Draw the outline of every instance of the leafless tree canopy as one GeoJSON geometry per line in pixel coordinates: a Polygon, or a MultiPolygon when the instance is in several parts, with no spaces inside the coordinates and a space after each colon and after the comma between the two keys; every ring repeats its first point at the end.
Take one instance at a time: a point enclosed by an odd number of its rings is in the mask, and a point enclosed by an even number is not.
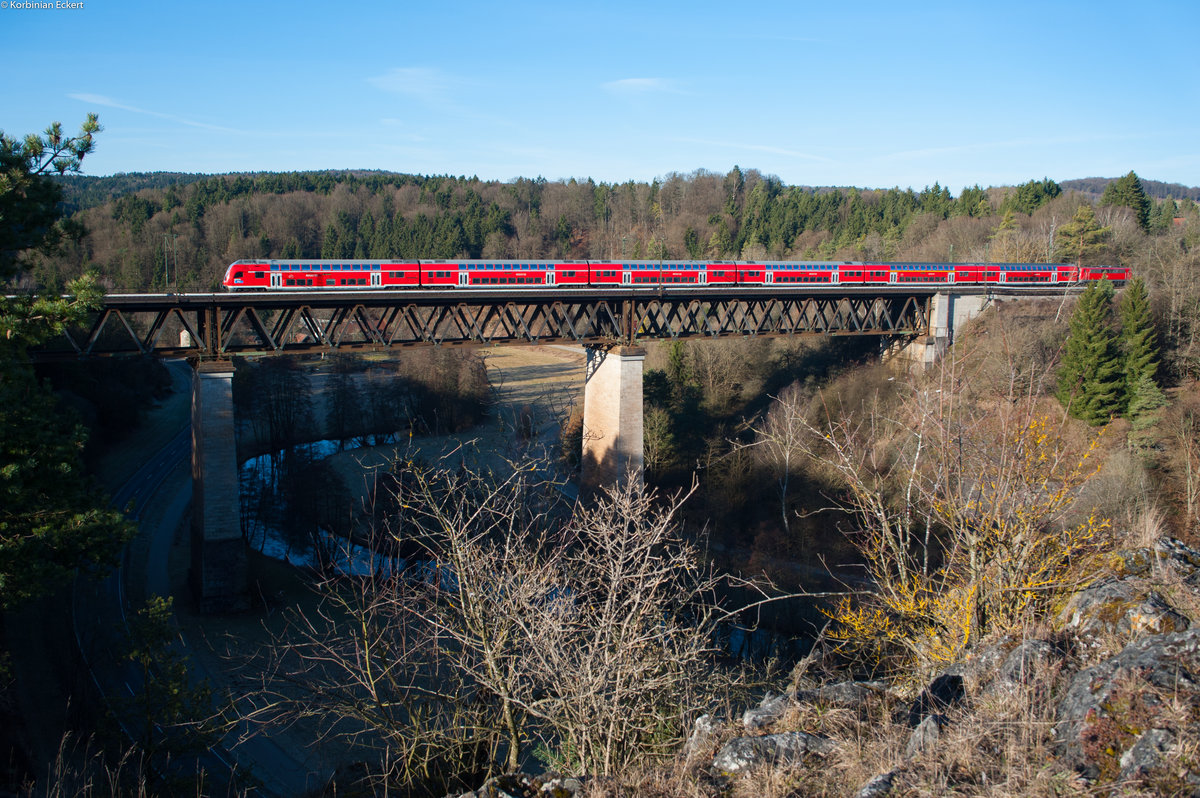
{"type": "Polygon", "coordinates": [[[683,713],[697,704],[693,694],[719,682],[708,659],[714,623],[713,580],[701,570],[696,551],[677,536],[674,504],[659,508],[652,498],[626,490],[611,492],[588,509],[570,513],[532,463],[518,464],[507,478],[408,463],[398,484],[397,513],[378,533],[392,542],[423,548],[426,558],[364,577],[337,577],[322,584],[320,614],[292,613],[290,626],[268,651],[271,666],[256,698],[256,718],[264,722],[312,722],[326,735],[345,736],[378,749],[394,784],[444,791],[488,773],[519,769],[535,751],[564,771],[609,774],[654,753],[669,754],[682,738],[683,713]]]}

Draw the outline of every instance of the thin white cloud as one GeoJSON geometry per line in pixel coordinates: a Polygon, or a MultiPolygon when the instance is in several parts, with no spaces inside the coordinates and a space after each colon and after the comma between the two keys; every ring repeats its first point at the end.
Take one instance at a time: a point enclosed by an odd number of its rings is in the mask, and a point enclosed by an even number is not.
{"type": "Polygon", "coordinates": [[[439,70],[421,67],[400,67],[392,69],[381,75],[368,78],[368,83],[385,92],[411,97],[429,103],[438,103],[447,101],[453,81],[439,70]]]}
{"type": "Polygon", "coordinates": [[[662,78],[627,78],[602,84],[603,89],[611,93],[625,95],[634,95],[656,93],[677,93],[674,83],[670,80],[662,78]]]}
{"type": "Polygon", "coordinates": [[[165,114],[156,110],[151,110],[116,101],[103,95],[86,94],[86,92],[74,92],[74,94],[68,94],[72,99],[87,103],[91,106],[99,106],[124,110],[136,114],[143,114],[175,122],[190,127],[198,127],[208,131],[216,131],[224,133],[246,133],[231,127],[224,127],[220,125],[210,125],[206,122],[200,122],[171,114],[165,114]]]}
{"type": "Polygon", "coordinates": [[[98,105],[150,116],[175,122],[184,125],[214,131],[239,134],[245,133],[240,130],[196,121],[170,114],[149,110],[119,102],[107,96],[88,93],[68,93],[68,97],[92,105],[98,105]]]}

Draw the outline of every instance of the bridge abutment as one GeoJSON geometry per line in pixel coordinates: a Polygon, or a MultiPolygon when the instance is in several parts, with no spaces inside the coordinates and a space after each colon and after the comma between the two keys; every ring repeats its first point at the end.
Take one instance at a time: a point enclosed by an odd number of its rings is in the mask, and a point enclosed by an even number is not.
{"type": "Polygon", "coordinates": [[[903,347],[896,356],[899,361],[915,369],[925,369],[930,367],[942,356],[953,342],[955,330],[977,316],[992,303],[991,297],[979,294],[957,294],[940,292],[931,296],[929,314],[929,330],[927,335],[919,336],[903,347]]]}
{"type": "Polygon", "coordinates": [[[582,493],[587,495],[609,486],[636,480],[639,490],[643,483],[643,365],[646,350],[632,346],[619,346],[606,350],[587,347],[587,365],[584,395],[583,446],[580,482],[582,493]]]}
{"type": "Polygon", "coordinates": [[[248,567],[246,545],[242,536],[232,388],[233,369],[231,363],[200,363],[196,366],[193,377],[192,408],[192,471],[193,489],[191,582],[201,612],[222,612],[239,611],[248,607],[248,567]]]}

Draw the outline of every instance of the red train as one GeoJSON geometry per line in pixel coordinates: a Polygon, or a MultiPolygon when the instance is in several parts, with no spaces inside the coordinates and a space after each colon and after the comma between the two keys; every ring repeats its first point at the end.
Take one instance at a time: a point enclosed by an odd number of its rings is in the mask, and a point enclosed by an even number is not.
{"type": "Polygon", "coordinates": [[[222,282],[228,290],[345,290],[381,288],[461,288],[571,286],[771,285],[840,284],[986,284],[1042,286],[1100,280],[1127,281],[1129,268],[1110,266],[1076,266],[1072,264],[954,263],[873,263],[810,261],[748,262],[637,261],[457,260],[374,261],[347,259],[343,260],[286,260],[235,261],[228,269],[222,282]]]}

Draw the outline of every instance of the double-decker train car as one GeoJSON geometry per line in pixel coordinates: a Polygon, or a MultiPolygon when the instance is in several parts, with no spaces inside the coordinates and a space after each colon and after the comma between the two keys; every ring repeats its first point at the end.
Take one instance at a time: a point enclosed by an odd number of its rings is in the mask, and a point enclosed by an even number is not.
{"type": "Polygon", "coordinates": [[[628,286],[633,287],[695,286],[699,287],[762,286],[990,284],[1012,286],[1046,286],[1104,280],[1122,283],[1129,278],[1129,268],[1113,266],[1077,266],[1068,264],[957,263],[879,263],[808,261],[767,262],[474,260],[411,260],[375,261],[350,259],[342,260],[274,260],[236,261],[228,267],[222,284],[229,290],[353,290],[422,288],[461,289],[505,287],[533,290],[548,287],[628,286]]]}

